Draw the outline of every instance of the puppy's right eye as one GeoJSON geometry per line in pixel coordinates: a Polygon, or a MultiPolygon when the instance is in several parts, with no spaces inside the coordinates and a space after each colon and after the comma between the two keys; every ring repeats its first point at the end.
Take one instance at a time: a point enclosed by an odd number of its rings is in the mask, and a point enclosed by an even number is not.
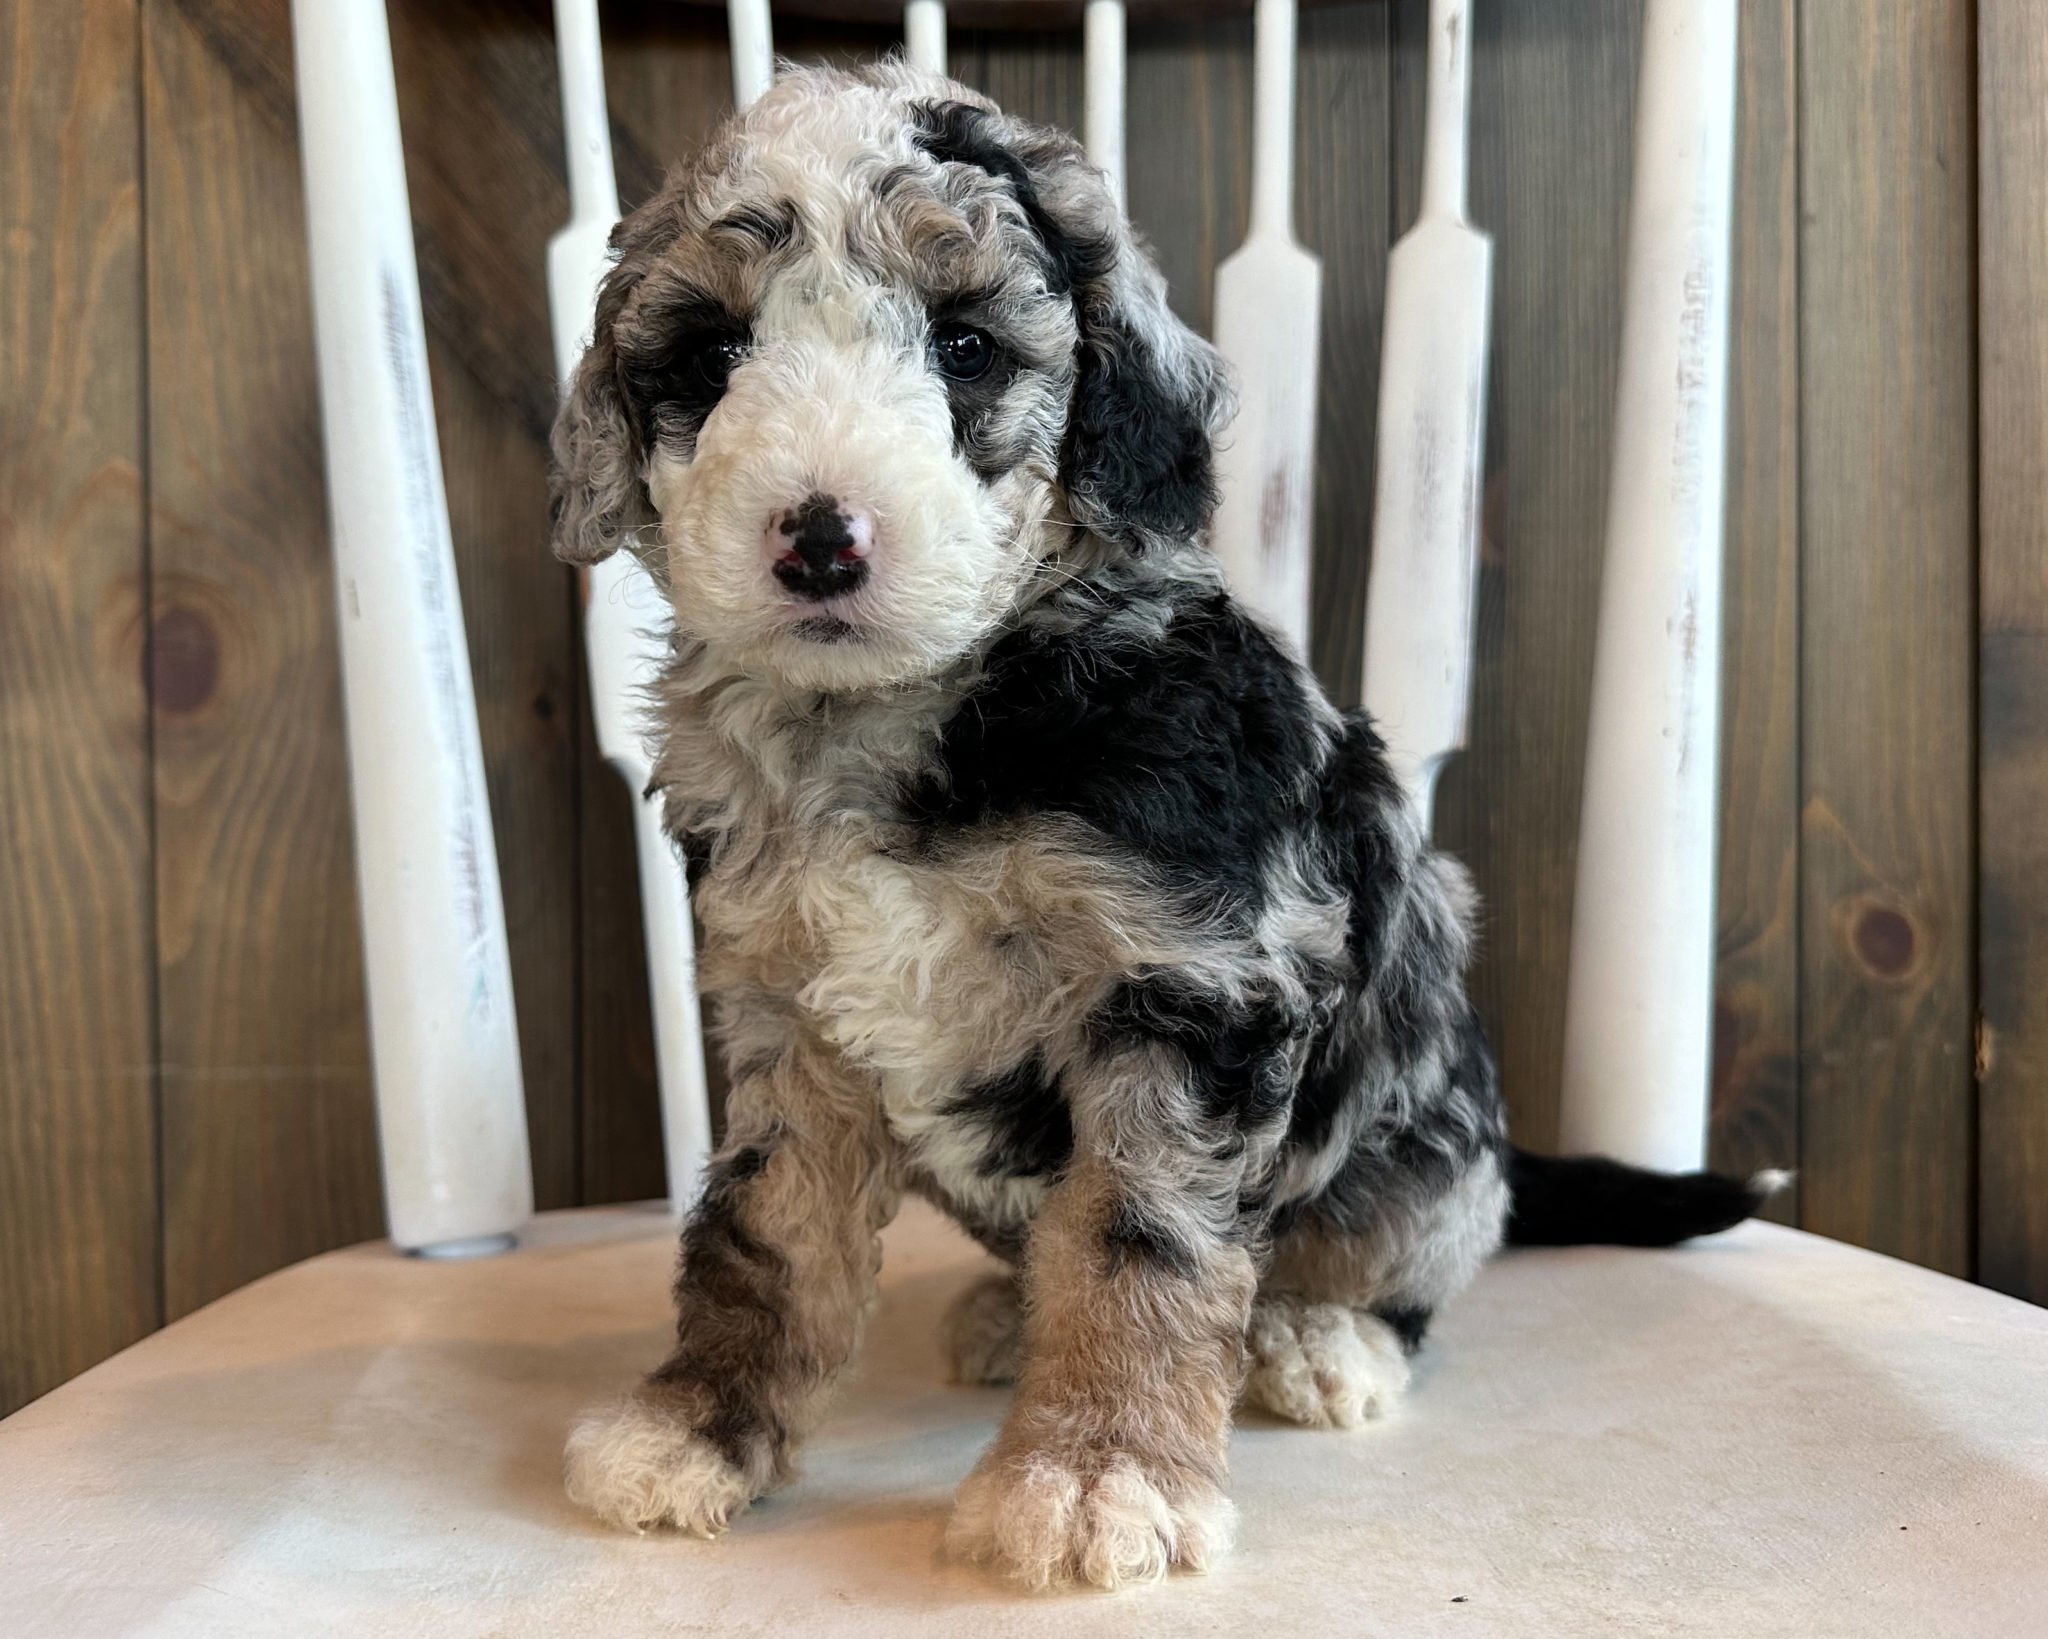
{"type": "Polygon", "coordinates": [[[962,383],[976,380],[986,373],[994,361],[996,348],[993,341],[985,332],[954,320],[937,326],[932,333],[931,351],[938,370],[949,379],[962,383]]]}
{"type": "Polygon", "coordinates": [[[677,397],[688,403],[707,406],[716,402],[724,393],[731,373],[745,357],[748,349],[746,337],[735,330],[705,331],[684,338],[675,355],[671,383],[677,397]]]}

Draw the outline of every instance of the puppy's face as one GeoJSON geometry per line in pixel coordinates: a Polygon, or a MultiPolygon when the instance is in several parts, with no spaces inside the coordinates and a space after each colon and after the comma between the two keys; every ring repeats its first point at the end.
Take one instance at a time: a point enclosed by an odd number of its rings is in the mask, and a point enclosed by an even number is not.
{"type": "Polygon", "coordinates": [[[1002,622],[1077,527],[1128,550],[1197,534],[1210,509],[1209,443],[1225,401],[1215,356],[1169,314],[1157,274],[1136,248],[1110,195],[1068,138],[1010,121],[962,88],[889,64],[859,75],[794,72],[618,229],[592,341],[556,426],[557,551],[584,563],[629,543],[668,585],[679,629],[751,670],[805,689],[852,692],[930,673],[969,651],[1002,622]]]}

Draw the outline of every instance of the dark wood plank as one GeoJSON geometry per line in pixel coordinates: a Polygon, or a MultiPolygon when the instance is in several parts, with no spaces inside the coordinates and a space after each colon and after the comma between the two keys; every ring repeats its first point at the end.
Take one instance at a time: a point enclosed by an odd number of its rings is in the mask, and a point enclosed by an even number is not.
{"type": "Polygon", "coordinates": [[[1340,705],[1355,705],[1359,697],[1377,450],[1377,406],[1387,259],[1393,240],[1407,225],[1394,181],[1399,105],[1393,7],[1350,6],[1301,16],[1297,111],[1297,233],[1323,260],[1323,311],[1319,363],[1311,646],[1315,669],[1340,705]]]}
{"type": "Polygon", "coordinates": [[[1978,26],[1980,383],[1980,849],[1979,1279],[2001,1290],[2048,1304],[2048,468],[2048,30],[2031,0],[1981,0],[1978,26]]]}
{"type": "Polygon", "coordinates": [[[135,0],[5,0],[0,5],[0,131],[7,133],[6,184],[0,200],[0,580],[0,1208],[0,1417],[159,1324],[152,1019],[149,745],[145,689],[147,548],[143,507],[141,165],[135,0]]]}
{"type": "MultiPolygon", "coordinates": [[[[1798,1161],[1799,511],[1797,180],[1797,7],[1793,0],[1743,0],[1738,104],[1725,601],[1718,944],[1710,1162],[1737,1175],[1798,1161]]],[[[1780,1221],[1797,1222],[1797,1184],[1768,1209],[1780,1221]]]]}
{"type": "MultiPolygon", "coordinates": [[[[1556,1138],[1564,989],[1619,344],[1620,289],[1641,5],[1629,0],[1562,0],[1541,6],[1480,5],[1474,17],[1472,216],[1495,240],[1495,308],[1488,415],[1483,549],[1471,748],[1447,767],[1439,798],[1438,838],[1471,865],[1487,906],[1473,992],[1497,1044],[1517,1141],[1548,1150],[1556,1138]]],[[[1405,171],[1419,165],[1423,0],[1403,0],[1398,15],[1403,113],[1396,130],[1405,171]]]]}
{"type": "Polygon", "coordinates": [[[156,626],[177,636],[161,658],[155,702],[167,1311],[174,1317],[283,1263],[381,1231],[381,1219],[297,150],[287,112],[248,88],[246,61],[289,37],[285,0],[239,5],[238,57],[221,57],[211,17],[167,0],[145,0],[144,80],[149,150],[151,490],[156,626]]]}
{"type": "Polygon", "coordinates": [[[1972,283],[1973,5],[1893,1],[1867,6],[1805,5],[1801,34],[1802,726],[1802,1222],[1807,1227],[1955,1273],[1969,1273],[1972,1243],[1974,452],[1972,283]]]}

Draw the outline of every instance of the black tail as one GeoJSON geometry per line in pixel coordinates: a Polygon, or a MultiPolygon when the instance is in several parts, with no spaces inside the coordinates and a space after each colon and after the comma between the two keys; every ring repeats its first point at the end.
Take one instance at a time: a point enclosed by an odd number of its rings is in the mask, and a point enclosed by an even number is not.
{"type": "Polygon", "coordinates": [[[1636,1167],[1602,1157],[1544,1157],[1512,1149],[1507,1164],[1512,1206],[1505,1236],[1510,1245],[1547,1246],[1599,1244],[1658,1248],[1729,1228],[1753,1215],[1788,1180],[1789,1174],[1763,1171],[1746,1181],[1715,1173],[1668,1174],[1636,1167]]]}

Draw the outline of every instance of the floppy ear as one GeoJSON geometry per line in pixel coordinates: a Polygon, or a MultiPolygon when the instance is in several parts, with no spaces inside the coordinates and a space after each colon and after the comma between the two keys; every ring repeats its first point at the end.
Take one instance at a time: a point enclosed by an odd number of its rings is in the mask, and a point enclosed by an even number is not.
{"type": "Polygon", "coordinates": [[[1105,180],[1070,136],[1003,117],[991,107],[952,102],[925,104],[917,110],[920,146],[937,158],[973,164],[1008,183],[1049,255],[1053,276],[1071,294],[1081,337],[1060,469],[1070,512],[1076,523],[1135,548],[1189,538],[1204,530],[1214,507],[1213,441],[1234,414],[1235,402],[1221,357],[1171,312],[1164,279],[1135,236],[1105,180]]]}
{"type": "Polygon", "coordinates": [[[1214,440],[1235,414],[1235,401],[1220,354],[1178,320],[1167,304],[1165,280],[1119,218],[1114,266],[1103,280],[1076,293],[1082,337],[1062,464],[1069,505],[1076,521],[1133,547],[1190,539],[1206,529],[1217,501],[1213,467],[1214,440]]]}
{"type": "Polygon", "coordinates": [[[592,341],[576,369],[552,429],[550,486],[554,521],[553,550],[561,560],[579,564],[598,563],[622,545],[638,549],[635,532],[658,521],[642,477],[643,456],[620,386],[614,327],[632,280],[623,262],[608,272],[598,301],[592,341]]]}

